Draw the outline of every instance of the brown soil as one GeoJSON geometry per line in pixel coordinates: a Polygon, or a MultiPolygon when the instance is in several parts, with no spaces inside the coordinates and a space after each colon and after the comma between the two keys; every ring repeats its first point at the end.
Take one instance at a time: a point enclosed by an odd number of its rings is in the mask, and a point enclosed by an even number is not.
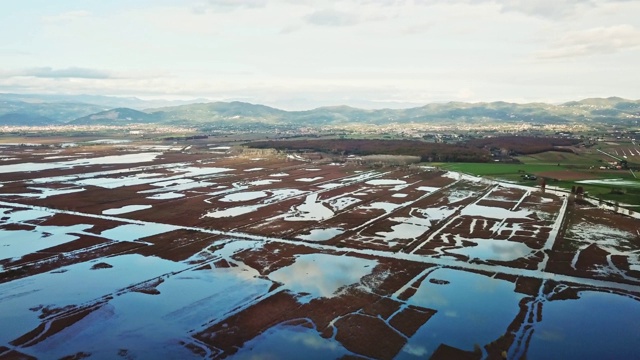
{"type": "Polygon", "coordinates": [[[353,352],[369,357],[380,359],[392,359],[399,352],[406,342],[406,340],[390,328],[381,320],[374,317],[362,315],[350,315],[340,319],[335,323],[338,330],[336,336],[336,340],[342,343],[344,347],[353,352]]]}

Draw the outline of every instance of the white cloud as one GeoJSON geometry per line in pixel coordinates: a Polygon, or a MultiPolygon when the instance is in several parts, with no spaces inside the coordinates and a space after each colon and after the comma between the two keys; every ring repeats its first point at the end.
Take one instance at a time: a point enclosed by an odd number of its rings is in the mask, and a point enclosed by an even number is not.
{"type": "Polygon", "coordinates": [[[216,12],[220,11],[225,12],[243,8],[260,8],[266,6],[268,1],[266,0],[209,0],[209,1],[197,3],[192,7],[193,12],[200,14],[210,11],[216,12]]]}
{"type": "Polygon", "coordinates": [[[594,55],[604,55],[632,49],[640,47],[640,30],[630,25],[626,24],[607,27],[600,27],[579,31],[572,31],[560,36],[557,40],[552,43],[550,48],[537,54],[539,57],[548,59],[578,57],[594,55]]]}
{"type": "Polygon", "coordinates": [[[24,76],[44,78],[71,78],[94,79],[106,79],[111,78],[114,76],[108,71],[87,68],[73,67],[58,69],[54,69],[50,67],[41,67],[37,68],[31,68],[20,71],[15,75],[20,76],[24,76]]]}
{"type": "Polygon", "coordinates": [[[315,11],[304,18],[308,23],[320,26],[348,26],[356,24],[359,20],[355,14],[347,12],[340,11],[329,9],[315,11]]]}
{"type": "Polygon", "coordinates": [[[84,18],[91,16],[91,13],[88,11],[80,10],[78,11],[72,11],[58,14],[54,15],[50,15],[42,16],[42,20],[46,23],[64,23],[84,18]]]}
{"type": "Polygon", "coordinates": [[[433,28],[433,23],[429,23],[427,22],[425,23],[420,23],[408,26],[406,26],[402,29],[402,33],[407,34],[413,35],[414,34],[420,34],[424,33],[428,31],[433,28]]]}

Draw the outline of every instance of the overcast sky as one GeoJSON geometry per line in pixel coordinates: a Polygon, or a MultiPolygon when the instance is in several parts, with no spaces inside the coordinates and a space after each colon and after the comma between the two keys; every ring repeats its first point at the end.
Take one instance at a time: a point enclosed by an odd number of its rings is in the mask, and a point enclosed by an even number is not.
{"type": "Polygon", "coordinates": [[[0,92],[90,94],[179,99],[204,97],[213,100],[240,100],[292,109],[343,104],[365,107],[398,107],[442,101],[543,101],[558,102],[593,97],[617,96],[640,99],[640,0],[396,0],[139,0],[133,1],[75,0],[23,0],[0,2],[0,92]]]}

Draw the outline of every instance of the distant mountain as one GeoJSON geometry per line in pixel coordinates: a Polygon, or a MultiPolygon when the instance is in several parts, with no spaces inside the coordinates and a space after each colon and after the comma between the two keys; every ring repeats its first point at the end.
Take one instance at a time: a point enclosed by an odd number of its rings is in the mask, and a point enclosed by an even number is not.
{"type": "Polygon", "coordinates": [[[29,117],[38,116],[44,117],[52,119],[53,123],[66,122],[73,120],[77,118],[108,109],[99,105],[79,103],[67,103],[63,102],[57,103],[34,103],[11,100],[0,100],[0,115],[11,114],[22,114],[29,117]]]}
{"type": "Polygon", "coordinates": [[[115,125],[138,124],[142,124],[157,123],[163,120],[156,114],[151,114],[127,108],[117,108],[115,109],[107,110],[76,119],[70,122],[70,124],[77,125],[115,125]]]}
{"type": "Polygon", "coordinates": [[[67,95],[45,94],[22,94],[0,93],[0,102],[5,101],[15,101],[33,104],[52,103],[78,103],[89,104],[103,108],[101,109],[122,108],[132,108],[137,110],[141,110],[147,108],[174,106],[204,102],[209,100],[204,99],[182,100],[165,100],[161,99],[153,100],[145,100],[134,97],[125,97],[92,95],[67,95]]]}
{"type": "MultiPolygon", "coordinates": [[[[640,100],[629,100],[615,97],[586,99],[557,105],[542,103],[521,104],[504,102],[465,103],[461,102],[435,103],[404,109],[384,109],[368,110],[345,106],[329,106],[303,111],[287,111],[263,105],[234,101],[185,104],[174,106],[136,108],[128,106],[105,107],[99,104],[60,102],[41,102],[45,99],[65,100],[65,96],[52,96],[0,94],[0,115],[12,114],[9,121],[17,125],[45,122],[47,118],[51,120],[51,124],[66,123],[89,125],[144,124],[186,125],[204,128],[211,126],[225,126],[245,128],[257,128],[267,126],[312,126],[354,124],[425,123],[462,123],[477,124],[514,123],[555,124],[586,123],[634,123],[640,119],[640,100]]],[[[94,96],[73,96],[69,98],[91,101],[145,104],[150,103],[134,98],[118,98],[94,96]]]]}
{"type": "MultiPolygon", "coordinates": [[[[315,126],[359,123],[364,124],[410,123],[514,123],[559,124],[595,121],[605,122],[626,121],[640,117],[640,101],[634,101],[617,98],[591,99],[558,105],[539,103],[520,104],[503,102],[479,103],[454,102],[429,104],[425,106],[405,109],[389,109],[367,110],[344,106],[322,107],[305,111],[286,111],[266,106],[240,102],[216,102],[147,109],[143,112],[156,117],[150,118],[143,115],[129,116],[132,120],[139,119],[141,123],[158,122],[169,124],[186,124],[198,126],[211,125],[222,125],[245,126],[249,124],[315,126]]],[[[112,122],[111,118],[103,118],[104,122],[112,122]]]]}
{"type": "Polygon", "coordinates": [[[39,126],[56,125],[60,124],[60,123],[50,118],[38,115],[17,113],[10,113],[6,114],[0,115],[0,126],[39,126]]]}
{"type": "Polygon", "coordinates": [[[152,109],[145,110],[146,112],[155,114],[163,119],[167,122],[188,122],[203,123],[225,121],[236,122],[244,122],[278,123],[287,117],[288,112],[263,105],[259,105],[241,102],[214,102],[210,103],[204,103],[152,109]]]}

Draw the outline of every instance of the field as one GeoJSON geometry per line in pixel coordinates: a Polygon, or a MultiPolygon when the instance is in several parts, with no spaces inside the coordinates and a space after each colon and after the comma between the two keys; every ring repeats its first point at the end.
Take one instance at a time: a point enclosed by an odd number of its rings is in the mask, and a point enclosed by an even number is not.
{"type": "MultiPolygon", "coordinates": [[[[0,343],[0,359],[29,358],[300,358],[400,359],[503,358],[636,358],[640,336],[636,330],[640,311],[640,213],[606,210],[596,202],[555,191],[541,192],[538,188],[464,174],[516,175],[523,165],[454,164],[447,170],[421,165],[374,168],[350,162],[312,161],[296,154],[243,149],[211,140],[170,144],[94,142],[91,146],[0,146],[0,343]]],[[[526,173],[553,171],[559,166],[551,164],[524,164],[526,173]]]]}
{"type": "MultiPolygon", "coordinates": [[[[616,160],[600,152],[596,149],[583,150],[579,153],[571,153],[552,151],[516,157],[521,163],[517,164],[493,163],[439,163],[434,165],[444,169],[493,178],[530,186],[539,185],[544,177],[547,185],[568,190],[580,186],[593,198],[621,204],[627,207],[634,208],[640,207],[640,179],[635,178],[640,175],[628,170],[600,169],[601,166],[610,166],[609,161],[616,162],[616,160]],[[537,180],[526,180],[521,177],[525,174],[537,175],[537,180]]],[[[611,146],[605,144],[604,149],[615,154],[611,146]]],[[[628,162],[633,167],[632,159],[628,162]]]]}

